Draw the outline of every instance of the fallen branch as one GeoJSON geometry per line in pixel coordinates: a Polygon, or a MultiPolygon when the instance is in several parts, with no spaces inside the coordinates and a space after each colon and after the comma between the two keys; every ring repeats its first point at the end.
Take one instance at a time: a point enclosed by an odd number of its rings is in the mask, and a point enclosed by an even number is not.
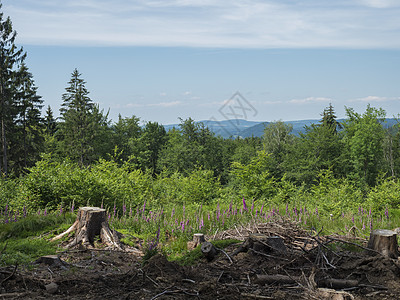
{"type": "Polygon", "coordinates": [[[0,282],[0,286],[2,286],[3,283],[7,281],[16,273],[17,267],[18,265],[16,264],[12,273],[7,277],[0,282]]]}

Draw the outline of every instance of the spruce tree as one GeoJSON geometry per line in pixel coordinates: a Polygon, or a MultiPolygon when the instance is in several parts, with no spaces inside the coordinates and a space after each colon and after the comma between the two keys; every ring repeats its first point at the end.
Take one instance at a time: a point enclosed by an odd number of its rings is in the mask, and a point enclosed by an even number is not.
{"type": "Polygon", "coordinates": [[[43,133],[44,125],[44,121],[41,115],[41,111],[43,100],[37,93],[37,88],[35,85],[32,74],[29,71],[25,63],[22,63],[21,67],[18,69],[14,84],[15,92],[15,101],[17,106],[18,114],[15,121],[16,129],[20,138],[12,143],[13,152],[10,157],[14,163],[14,168],[16,171],[33,166],[36,161],[40,158],[40,154],[44,148],[44,137],[43,133]],[[20,153],[18,153],[17,149],[20,149],[20,153]]]}
{"type": "Polygon", "coordinates": [[[69,81],[69,85],[62,97],[63,101],[60,111],[61,117],[60,129],[56,132],[61,142],[61,150],[66,156],[82,165],[87,165],[97,158],[95,148],[100,135],[101,126],[106,126],[107,122],[101,111],[94,104],[88,95],[89,93],[85,86],[86,82],[81,77],[81,75],[76,68],[72,74],[71,80],[69,81]]]}
{"type": "MultiPolygon", "coordinates": [[[[11,142],[12,138],[16,133],[15,121],[18,115],[18,105],[15,97],[16,89],[14,84],[18,75],[18,69],[20,65],[24,60],[26,56],[22,48],[18,48],[15,44],[16,33],[13,29],[11,20],[8,16],[5,20],[3,13],[0,10],[0,128],[1,147],[0,162],[0,170],[3,175],[7,176],[9,172],[9,150],[11,146],[11,142]]],[[[0,2],[0,9],[2,8],[2,4],[0,2]]]]}
{"type": "Polygon", "coordinates": [[[57,122],[55,118],[54,119],[54,115],[50,105],[48,105],[46,112],[45,119],[44,117],[45,131],[47,135],[53,136],[56,132],[57,122]]]}

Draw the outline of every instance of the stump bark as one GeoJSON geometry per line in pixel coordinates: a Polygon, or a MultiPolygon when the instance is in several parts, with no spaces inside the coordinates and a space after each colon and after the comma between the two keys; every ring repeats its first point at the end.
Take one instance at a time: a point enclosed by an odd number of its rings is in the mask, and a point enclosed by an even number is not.
{"type": "Polygon", "coordinates": [[[204,242],[203,244],[202,242],[201,248],[202,254],[206,257],[208,261],[212,261],[215,257],[217,255],[218,251],[214,246],[212,243],[208,242],[204,242]]]}
{"type": "Polygon", "coordinates": [[[387,257],[394,258],[398,258],[399,256],[397,239],[397,235],[395,231],[383,229],[378,229],[371,232],[370,237],[368,244],[368,248],[376,251],[387,257]]]}
{"type": "Polygon", "coordinates": [[[70,233],[75,231],[75,236],[72,242],[67,245],[67,248],[71,248],[80,245],[86,249],[94,247],[95,236],[100,236],[100,240],[109,247],[114,249],[123,250],[120,241],[120,234],[116,231],[109,228],[106,210],[96,207],[81,207],[78,211],[77,218],[73,225],[69,229],[52,239],[52,241],[57,240],[70,233]]]}

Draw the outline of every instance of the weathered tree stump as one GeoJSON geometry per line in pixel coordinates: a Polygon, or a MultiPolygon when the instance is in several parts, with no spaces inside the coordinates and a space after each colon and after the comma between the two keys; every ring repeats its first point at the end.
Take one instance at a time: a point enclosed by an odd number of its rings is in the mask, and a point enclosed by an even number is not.
{"type": "Polygon", "coordinates": [[[206,241],[204,237],[204,234],[200,233],[195,233],[193,237],[193,240],[187,242],[187,246],[188,250],[192,250],[206,241]]]}
{"type": "Polygon", "coordinates": [[[122,250],[122,246],[119,239],[120,234],[116,231],[109,228],[106,210],[96,207],[81,207],[78,212],[77,218],[73,225],[68,230],[53,238],[52,241],[57,240],[70,233],[75,231],[75,236],[72,242],[66,246],[67,248],[71,248],[77,245],[82,245],[85,249],[94,247],[95,236],[99,236],[102,242],[111,248],[115,249],[122,250]]]}
{"type": "Polygon", "coordinates": [[[234,251],[232,255],[235,255],[241,252],[246,252],[251,249],[255,253],[268,253],[272,252],[285,253],[287,249],[281,237],[275,236],[268,236],[264,234],[254,233],[249,235],[249,236],[244,242],[238,249],[234,251]]]}
{"type": "Polygon", "coordinates": [[[368,248],[378,252],[387,257],[394,258],[398,258],[399,254],[398,250],[397,235],[395,231],[383,229],[378,229],[371,232],[370,237],[368,244],[368,248]]]}
{"type": "Polygon", "coordinates": [[[202,254],[206,257],[208,261],[212,261],[215,257],[217,255],[218,251],[214,246],[212,243],[208,242],[204,242],[203,244],[202,242],[201,248],[202,254]]]}
{"type": "Polygon", "coordinates": [[[199,233],[195,233],[193,237],[193,241],[195,246],[196,247],[206,241],[204,235],[205,234],[199,233]]]}

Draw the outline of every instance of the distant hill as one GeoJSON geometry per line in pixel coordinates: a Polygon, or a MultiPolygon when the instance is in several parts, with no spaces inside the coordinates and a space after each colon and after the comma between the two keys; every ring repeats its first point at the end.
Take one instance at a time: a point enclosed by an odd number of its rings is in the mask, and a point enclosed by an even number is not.
{"type": "MultiPolygon", "coordinates": [[[[218,136],[219,135],[225,138],[233,138],[240,137],[244,138],[253,136],[260,137],[263,135],[264,129],[270,122],[249,121],[241,119],[233,119],[229,120],[218,121],[210,120],[203,120],[196,123],[202,123],[218,136]]],[[[318,124],[320,120],[315,119],[313,120],[305,120],[289,121],[285,121],[286,124],[290,124],[294,127],[292,133],[295,135],[299,135],[299,133],[304,132],[305,126],[309,126],[312,124],[318,124]]],[[[384,127],[390,127],[396,124],[396,120],[392,118],[387,118],[384,127]]],[[[171,124],[167,125],[164,125],[165,129],[168,131],[175,127],[175,128],[179,128],[179,124],[171,124]]],[[[346,119],[338,119],[338,122],[342,122],[346,119]]]]}
{"type": "MultiPolygon", "coordinates": [[[[241,136],[241,132],[261,123],[256,121],[249,121],[241,119],[233,119],[229,120],[218,121],[210,120],[203,120],[196,123],[202,123],[218,136],[219,135],[225,138],[236,137],[241,136]]],[[[175,127],[175,128],[179,128],[179,124],[171,124],[167,125],[164,125],[165,129],[168,131],[175,127]]]]}

